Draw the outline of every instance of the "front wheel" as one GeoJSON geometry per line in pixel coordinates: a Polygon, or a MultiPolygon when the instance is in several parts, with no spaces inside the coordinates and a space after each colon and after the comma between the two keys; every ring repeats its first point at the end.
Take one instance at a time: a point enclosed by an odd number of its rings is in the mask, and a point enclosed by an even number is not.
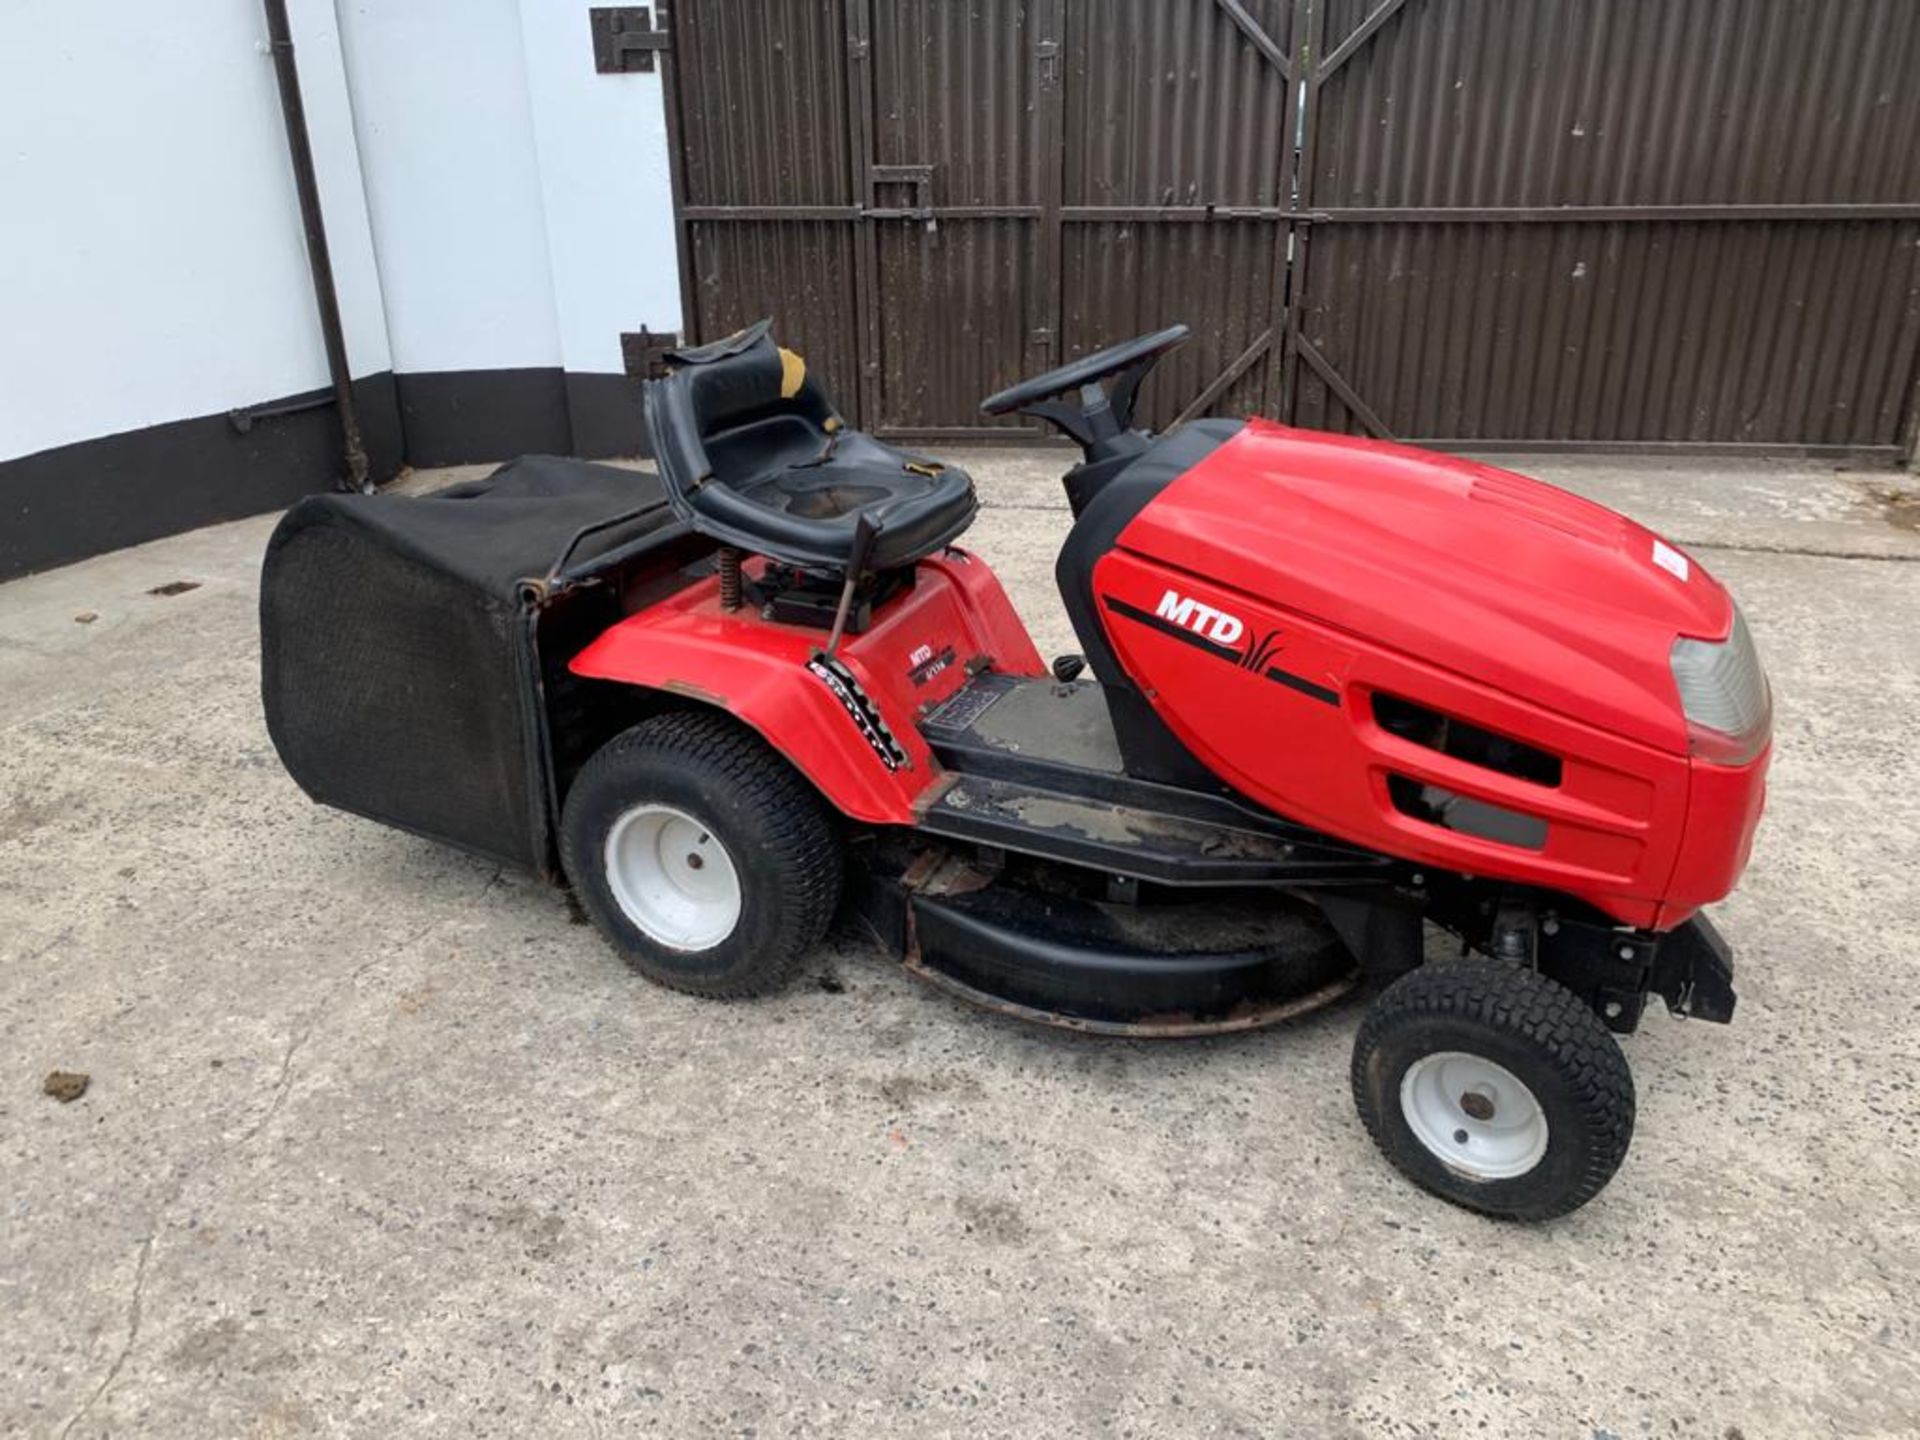
{"type": "Polygon", "coordinates": [[[1594,1197],[1609,1181],[1627,1154],[1636,1106],[1631,1076],[1618,1043],[1591,1009],[1563,986],[1535,972],[1496,962],[1464,960],[1426,965],[1395,982],[1371,1004],[1356,1039],[1351,1072],[1355,1100],[1367,1129],[1386,1156],[1414,1182],[1462,1206],[1505,1218],[1539,1221],[1572,1212],[1594,1197]]]}
{"type": "Polygon", "coordinates": [[[756,735],[723,715],[677,711],[648,719],[613,739],[584,766],[568,794],[562,817],[562,859],[582,907],[634,968],[660,985],[707,997],[730,998],[764,993],[780,986],[824,932],[839,899],[844,861],[832,817],[814,789],[756,735]]]}

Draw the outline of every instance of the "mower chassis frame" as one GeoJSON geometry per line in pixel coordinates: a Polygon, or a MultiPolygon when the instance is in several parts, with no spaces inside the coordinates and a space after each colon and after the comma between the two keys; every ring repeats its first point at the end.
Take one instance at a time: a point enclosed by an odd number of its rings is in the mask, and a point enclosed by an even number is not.
{"type": "MultiPolygon", "coordinates": [[[[1731,949],[1703,913],[1664,933],[1629,928],[1580,901],[1535,888],[1443,872],[1356,847],[1247,804],[1221,787],[1202,789],[1142,780],[1125,773],[1096,727],[1073,713],[1100,700],[1099,686],[982,675],[926,717],[919,728],[948,776],[910,832],[917,840],[992,872],[1012,852],[1103,878],[1109,900],[1137,904],[1143,888],[1262,887],[1317,904],[1365,973],[1385,980],[1424,963],[1426,920],[1459,937],[1464,948],[1540,970],[1584,999],[1611,1029],[1624,1033],[1637,1029],[1649,994],[1661,995],[1674,1015],[1726,1022],[1734,1011],[1731,949]],[[1051,714],[990,732],[981,719],[1017,691],[1051,714]],[[1043,748],[1037,740],[1063,733],[1078,737],[1043,748]]],[[[901,883],[917,898],[925,892],[910,868],[901,883]]],[[[939,876],[943,868],[924,863],[917,873],[939,876]]],[[[917,961],[910,945],[902,954],[911,970],[917,961]]]]}

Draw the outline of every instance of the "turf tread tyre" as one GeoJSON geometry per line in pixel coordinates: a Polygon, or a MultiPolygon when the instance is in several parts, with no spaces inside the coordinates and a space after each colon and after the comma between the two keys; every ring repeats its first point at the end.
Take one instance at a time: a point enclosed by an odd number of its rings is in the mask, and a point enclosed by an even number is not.
{"type": "Polygon", "coordinates": [[[1565,987],[1537,972],[1493,960],[1463,959],[1427,964],[1391,984],[1369,1007],[1356,1036],[1350,1075],[1355,1101],[1370,1136],[1393,1163],[1418,1184],[1466,1207],[1511,1219],[1539,1221],[1570,1213],[1591,1200],[1608,1183],[1627,1154],[1636,1117],[1633,1078],[1616,1039],[1590,1007],[1565,987]],[[1401,1113],[1400,1080],[1427,1038],[1448,1036],[1425,1047],[1470,1049],[1480,1037],[1491,1055],[1526,1081],[1547,1112],[1551,1137],[1547,1154],[1533,1171],[1514,1179],[1474,1180],[1449,1169],[1414,1136],[1401,1113]],[[1524,1072],[1513,1060],[1532,1056],[1524,1072]]]}
{"type": "Polygon", "coordinates": [[[843,853],[835,817],[808,781],[756,734],[724,714],[674,710],[640,722],[608,742],[583,766],[568,795],[562,816],[561,861],[583,907],[634,970],[664,987],[705,998],[736,999],[769,993],[787,983],[809,950],[823,937],[839,903],[844,875],[843,853]],[[607,820],[627,806],[654,798],[685,805],[716,831],[732,857],[743,885],[743,914],[733,933],[706,953],[726,962],[690,970],[687,958],[652,942],[629,921],[605,883],[601,860],[607,820]]]}

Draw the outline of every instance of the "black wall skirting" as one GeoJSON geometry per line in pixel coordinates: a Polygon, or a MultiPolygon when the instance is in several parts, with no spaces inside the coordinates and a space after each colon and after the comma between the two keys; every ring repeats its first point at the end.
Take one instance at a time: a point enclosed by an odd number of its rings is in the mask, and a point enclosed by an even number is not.
{"type": "MultiPolygon", "coordinates": [[[[0,580],[201,526],[282,508],[304,495],[333,488],[344,471],[337,418],[331,402],[284,415],[259,417],[242,434],[224,412],[75,443],[0,463],[0,580]]],[[[638,382],[622,375],[569,373],[549,368],[368,376],[353,383],[372,476],[384,482],[405,463],[419,467],[506,460],[529,452],[601,458],[646,452],[638,382]]],[[[263,400],[255,410],[289,403],[263,400]]]]}
{"type": "MultiPolygon", "coordinates": [[[[205,525],[282,508],[306,494],[334,487],[345,472],[336,411],[330,401],[317,407],[257,420],[242,434],[224,412],[83,441],[0,463],[0,580],[205,525]]],[[[383,479],[397,471],[404,455],[394,377],[384,373],[354,382],[355,401],[373,476],[383,479]]],[[[309,397],[288,397],[258,409],[309,397]]]]}
{"type": "Polygon", "coordinates": [[[503,460],[531,452],[597,458],[641,454],[646,445],[639,383],[623,375],[569,373],[556,368],[406,373],[396,376],[408,464],[420,467],[503,460]]]}
{"type": "Polygon", "coordinates": [[[623,374],[612,374],[567,372],[564,377],[568,410],[572,425],[573,454],[581,458],[598,459],[648,454],[652,453],[646,432],[640,381],[623,374]]]}

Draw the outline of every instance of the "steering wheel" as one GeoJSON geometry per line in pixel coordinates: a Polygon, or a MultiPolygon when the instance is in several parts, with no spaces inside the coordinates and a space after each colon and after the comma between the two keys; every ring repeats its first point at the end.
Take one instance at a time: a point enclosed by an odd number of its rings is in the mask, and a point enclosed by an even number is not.
{"type": "Polygon", "coordinates": [[[1192,332],[1186,324],[1177,325],[1113,345],[995,393],[980,404],[982,412],[989,415],[1026,414],[1051,422],[1081,445],[1091,458],[1130,428],[1138,386],[1162,356],[1186,340],[1192,332]],[[1061,398],[1078,391],[1077,405],[1061,398]]]}

